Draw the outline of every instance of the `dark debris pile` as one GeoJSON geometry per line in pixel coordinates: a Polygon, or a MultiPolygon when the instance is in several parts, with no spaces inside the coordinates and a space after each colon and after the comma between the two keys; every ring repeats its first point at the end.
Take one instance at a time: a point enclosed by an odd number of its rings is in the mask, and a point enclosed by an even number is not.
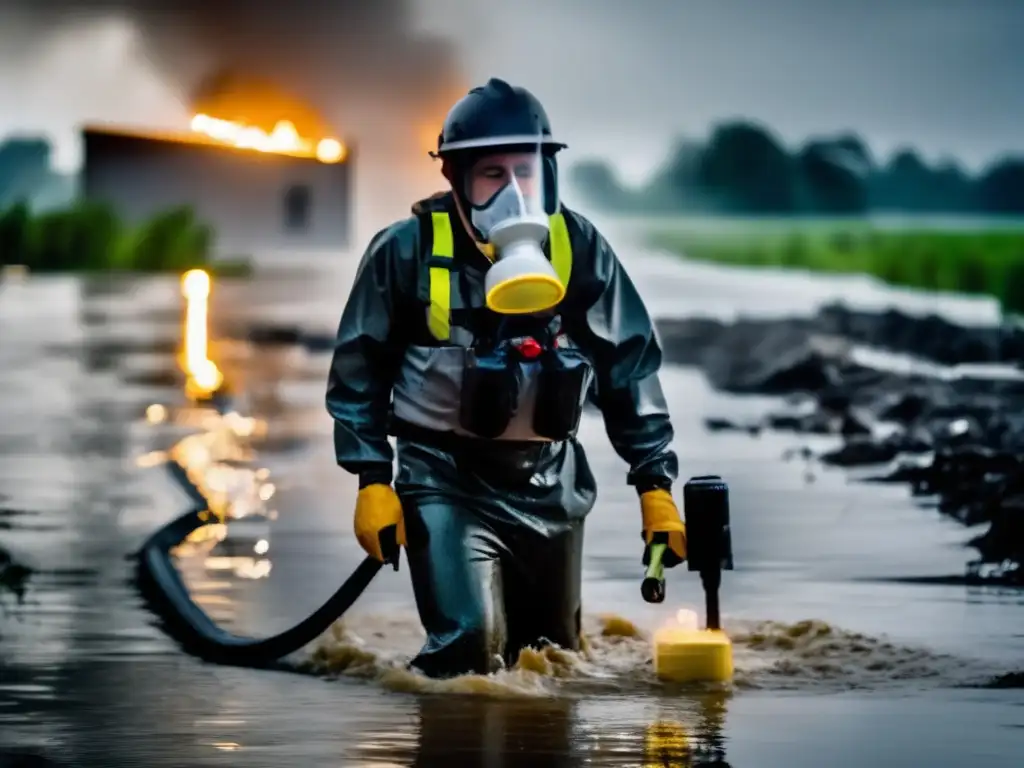
{"type": "Polygon", "coordinates": [[[737,424],[717,417],[706,420],[710,429],[740,429],[755,434],[765,429],[841,437],[840,446],[817,457],[829,465],[875,468],[874,481],[906,483],[916,497],[935,499],[939,510],[967,525],[988,524],[988,529],[970,542],[981,557],[968,565],[967,580],[1024,586],[1024,377],[996,377],[984,371],[967,369],[954,377],[913,370],[885,371],[858,362],[855,345],[912,355],[919,360],[944,366],[1024,363],[1024,333],[1017,327],[967,329],[935,317],[916,317],[893,311],[873,314],[832,306],[809,318],[727,323],[704,319],[659,321],[659,330],[669,362],[700,367],[714,388],[731,393],[783,396],[787,405],[755,423],[737,424]]]}

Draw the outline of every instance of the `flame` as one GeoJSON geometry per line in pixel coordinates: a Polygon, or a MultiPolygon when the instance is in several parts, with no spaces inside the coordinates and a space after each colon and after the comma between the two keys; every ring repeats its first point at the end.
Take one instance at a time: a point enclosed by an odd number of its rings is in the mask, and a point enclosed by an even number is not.
{"type": "Polygon", "coordinates": [[[693,630],[697,630],[699,621],[697,612],[689,609],[682,608],[677,611],[675,619],[677,626],[684,629],[693,630]]]}
{"type": "Polygon", "coordinates": [[[197,114],[192,118],[191,125],[193,131],[230,146],[262,152],[315,158],[324,163],[336,163],[344,161],[349,153],[347,147],[336,138],[328,137],[316,141],[301,136],[292,122],[280,119],[269,134],[259,127],[240,122],[215,118],[206,114],[197,114]]]}
{"type": "Polygon", "coordinates": [[[183,367],[187,377],[186,388],[187,394],[194,399],[207,397],[217,391],[223,382],[223,377],[215,363],[208,358],[208,302],[211,284],[210,277],[204,270],[194,269],[185,273],[182,278],[182,293],[186,300],[186,311],[184,337],[183,367]]]}

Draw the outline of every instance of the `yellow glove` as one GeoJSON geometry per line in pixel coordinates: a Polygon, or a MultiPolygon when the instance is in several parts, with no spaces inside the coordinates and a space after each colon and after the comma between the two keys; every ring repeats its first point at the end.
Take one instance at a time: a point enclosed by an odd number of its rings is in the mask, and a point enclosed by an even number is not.
{"type": "Polygon", "coordinates": [[[667,547],[662,562],[665,567],[673,567],[683,562],[687,555],[687,547],[685,526],[669,491],[662,489],[654,489],[643,493],[640,498],[643,523],[643,537],[646,544],[643,563],[648,564],[650,546],[656,538],[666,540],[667,547]]]}
{"type": "Polygon", "coordinates": [[[372,484],[360,489],[358,494],[354,519],[354,529],[357,540],[367,554],[382,562],[394,562],[397,568],[399,548],[405,546],[405,531],[401,503],[393,488],[386,484],[372,484]],[[391,532],[386,530],[394,526],[394,542],[391,541],[391,532]]]}

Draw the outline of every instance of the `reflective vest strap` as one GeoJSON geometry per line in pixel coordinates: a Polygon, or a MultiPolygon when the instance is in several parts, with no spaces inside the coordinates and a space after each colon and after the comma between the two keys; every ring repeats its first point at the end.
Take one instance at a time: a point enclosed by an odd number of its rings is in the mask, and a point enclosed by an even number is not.
{"type": "Polygon", "coordinates": [[[571,275],[572,265],[572,251],[570,238],[563,213],[556,213],[549,218],[550,240],[550,254],[552,265],[560,281],[567,289],[571,275]]]}
{"type": "MultiPolygon", "coordinates": [[[[451,270],[443,266],[431,266],[429,270],[429,286],[430,306],[428,318],[428,326],[433,336],[439,340],[447,340],[450,335],[451,279],[451,270]]],[[[432,212],[433,243],[432,254],[436,260],[445,260],[449,262],[454,258],[454,245],[451,221],[446,212],[432,212]]]]}
{"type": "MultiPolygon", "coordinates": [[[[432,212],[433,243],[432,256],[434,261],[446,263],[450,266],[430,266],[429,271],[429,284],[430,306],[428,318],[429,330],[437,340],[447,340],[450,336],[451,284],[450,262],[454,257],[454,244],[451,220],[446,212],[432,212]]],[[[550,255],[553,268],[564,286],[568,286],[572,268],[572,246],[564,215],[559,213],[549,217],[550,239],[550,255]]]]}

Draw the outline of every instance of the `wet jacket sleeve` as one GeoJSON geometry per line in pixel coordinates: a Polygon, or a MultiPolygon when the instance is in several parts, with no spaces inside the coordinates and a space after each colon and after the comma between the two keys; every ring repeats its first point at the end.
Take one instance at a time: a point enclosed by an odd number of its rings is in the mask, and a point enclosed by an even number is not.
{"type": "Polygon", "coordinates": [[[641,492],[655,487],[670,488],[678,475],[678,459],[671,446],[674,433],[659,377],[663,354],[650,316],[636,288],[608,242],[590,223],[578,216],[582,232],[578,250],[574,242],[574,263],[570,285],[580,300],[573,336],[594,362],[596,381],[592,399],[602,413],[608,437],[617,454],[629,465],[628,483],[641,492]],[[579,278],[577,286],[571,284],[579,278]]]}
{"type": "Polygon", "coordinates": [[[359,475],[361,486],[374,482],[391,482],[393,452],[386,436],[392,386],[404,350],[400,342],[402,298],[408,289],[408,268],[412,263],[410,251],[416,246],[393,228],[376,234],[362,258],[339,323],[327,384],[326,407],[334,422],[334,441],[337,463],[347,471],[359,475]]]}

